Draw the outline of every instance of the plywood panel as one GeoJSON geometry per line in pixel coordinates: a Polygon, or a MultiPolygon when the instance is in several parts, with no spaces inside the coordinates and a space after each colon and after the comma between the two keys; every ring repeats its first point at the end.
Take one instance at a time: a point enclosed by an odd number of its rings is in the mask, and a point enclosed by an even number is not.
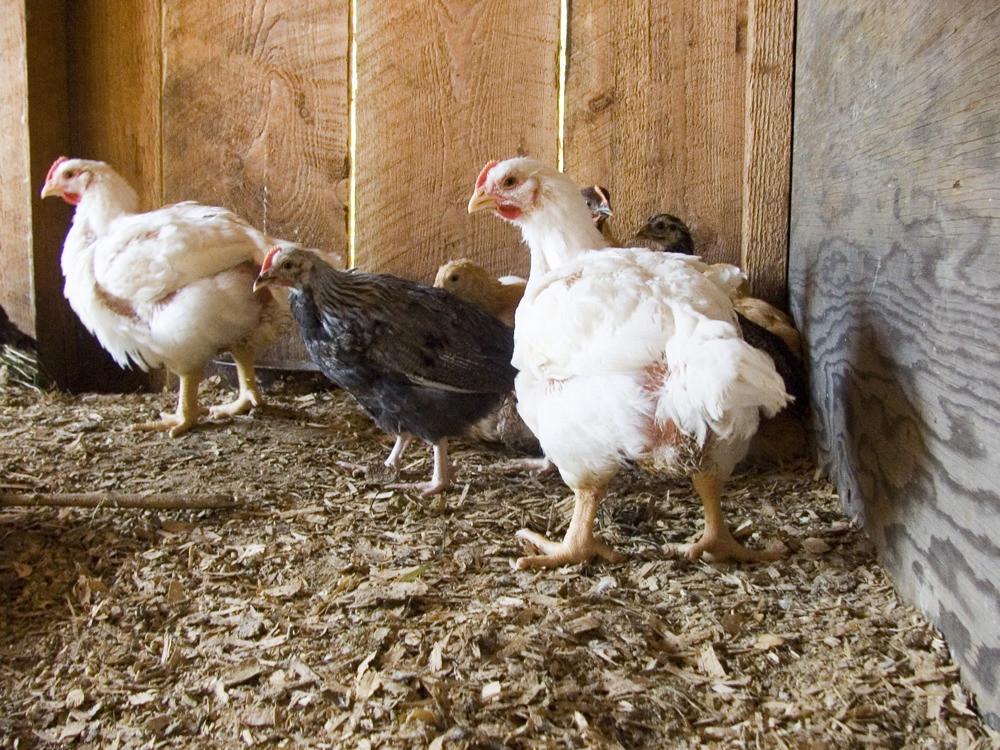
{"type": "Polygon", "coordinates": [[[920,5],[841,0],[799,0],[790,275],[795,315],[804,327],[812,358],[813,400],[818,415],[820,459],[837,484],[851,512],[859,515],[872,535],[904,598],[917,603],[943,631],[951,650],[988,721],[1000,727],[1000,461],[1000,354],[1000,109],[1000,8],[991,0],[954,0],[920,5]]]}
{"type": "Polygon", "coordinates": [[[600,183],[611,189],[615,210],[614,225],[621,238],[629,237],[653,212],[668,211],[681,217],[691,226],[698,249],[709,260],[739,263],[741,247],[742,180],[746,45],[746,0],[697,0],[693,2],[650,0],[575,0],[571,4],[565,128],[566,170],[583,183],[600,183]]]}
{"type": "Polygon", "coordinates": [[[420,0],[390,3],[358,0],[357,183],[357,263],[367,269],[394,272],[429,282],[442,261],[466,255],[477,259],[497,273],[527,272],[528,259],[515,230],[501,223],[468,216],[466,206],[478,171],[488,159],[526,154],[555,164],[557,137],[557,52],[559,32],[559,0],[471,3],[466,0],[420,0]]]}
{"type": "Polygon", "coordinates": [[[3,269],[0,279],[0,303],[14,322],[23,330],[34,331],[35,317],[31,278],[31,235],[30,166],[28,150],[27,93],[27,41],[23,0],[0,0],[0,74],[5,82],[0,89],[0,121],[6,124],[4,134],[0,141],[0,263],[3,269]]]}
{"type": "Polygon", "coordinates": [[[211,0],[165,0],[163,129],[164,197],[167,202],[189,199],[228,207],[273,236],[338,253],[346,251],[346,197],[348,126],[348,0],[300,3],[289,0],[240,0],[222,3],[211,0]]]}

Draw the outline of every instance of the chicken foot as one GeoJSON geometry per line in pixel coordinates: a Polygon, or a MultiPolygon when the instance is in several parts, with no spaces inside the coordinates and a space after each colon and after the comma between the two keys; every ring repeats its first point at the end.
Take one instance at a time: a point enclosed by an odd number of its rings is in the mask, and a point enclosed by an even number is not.
{"type": "Polygon", "coordinates": [[[159,421],[147,422],[134,425],[130,429],[137,431],[163,430],[169,432],[170,437],[177,437],[188,431],[208,410],[198,404],[198,391],[202,373],[198,371],[193,373],[179,374],[179,383],[177,410],[173,413],[161,412],[159,421]]]}
{"type": "Polygon", "coordinates": [[[210,407],[209,414],[214,418],[223,418],[245,413],[251,408],[263,404],[263,399],[257,386],[254,368],[255,353],[252,347],[244,345],[234,345],[229,349],[234,361],[238,379],[239,391],[236,399],[226,404],[210,407]]]}
{"type": "MultiPolygon", "coordinates": [[[[451,486],[457,469],[457,464],[451,463],[448,457],[448,441],[446,437],[433,446],[434,467],[431,480],[427,482],[406,484],[398,484],[388,485],[390,489],[418,490],[423,497],[431,496],[441,492],[451,486]]],[[[399,445],[400,437],[397,437],[397,442],[390,454],[390,460],[399,445]]],[[[405,445],[399,452],[400,459],[405,445]]],[[[413,436],[407,436],[410,440],[413,436]]]]}
{"type": "Polygon", "coordinates": [[[515,459],[505,463],[502,470],[507,473],[513,473],[528,472],[533,473],[539,478],[548,476],[556,472],[556,466],[551,460],[543,456],[540,458],[531,458],[515,459]]]}
{"type": "Polygon", "coordinates": [[[611,562],[619,562],[625,558],[592,532],[597,509],[604,497],[605,492],[602,488],[598,490],[591,489],[575,491],[575,504],[572,518],[562,542],[553,542],[542,535],[528,529],[522,529],[517,532],[517,537],[531,544],[541,551],[541,555],[521,557],[517,562],[517,569],[540,567],[557,567],[567,564],[584,562],[594,556],[599,556],[611,562]]]}
{"type": "Polygon", "coordinates": [[[721,493],[723,482],[712,474],[699,474],[692,477],[692,482],[702,501],[705,515],[705,529],[700,540],[692,544],[674,545],[673,551],[691,560],[702,558],[710,562],[731,561],[752,562],[779,560],[782,556],[781,551],[767,550],[759,551],[746,548],[733,537],[723,517],[721,505],[721,493]]]}

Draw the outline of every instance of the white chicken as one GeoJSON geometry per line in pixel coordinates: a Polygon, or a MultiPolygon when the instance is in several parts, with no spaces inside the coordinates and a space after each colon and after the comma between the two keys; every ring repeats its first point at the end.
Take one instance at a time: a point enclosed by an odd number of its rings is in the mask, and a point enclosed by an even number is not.
{"type": "Polygon", "coordinates": [[[59,196],[76,208],[61,256],[65,295],[76,314],[121,367],[134,363],[144,370],[164,367],[180,376],[177,411],[161,414],[161,420],[136,425],[136,429],[161,429],[176,437],[189,429],[206,411],[214,417],[238,415],[263,402],[254,375],[255,350],[274,340],[290,319],[286,300],[275,299],[270,290],[253,291],[253,284],[271,242],[266,236],[226,209],[185,202],[139,214],[137,195],[130,185],[105,162],[61,157],[51,166],[40,196],[59,196]],[[240,388],[235,401],[206,410],[198,405],[198,388],[206,362],[220,350],[228,350],[234,357],[240,388]]]}
{"type": "Polygon", "coordinates": [[[770,415],[782,408],[789,399],[770,359],[740,339],[729,294],[742,276],[713,270],[693,256],[653,253],[640,249],[609,249],[572,179],[533,159],[519,158],[487,164],[478,178],[468,211],[490,210],[519,227],[531,253],[531,270],[525,295],[516,312],[513,364],[519,370],[515,383],[519,411],[575,495],[575,509],[563,541],[555,542],[524,528],[517,534],[543,553],[518,559],[519,568],[579,563],[597,555],[614,562],[621,556],[592,532],[595,515],[612,477],[627,460],[657,471],[690,476],[704,506],[706,525],[700,540],[679,550],[688,558],[752,560],[776,559],[778,552],[749,550],[733,538],[721,514],[721,486],[746,450],[763,413],[770,415]]]}

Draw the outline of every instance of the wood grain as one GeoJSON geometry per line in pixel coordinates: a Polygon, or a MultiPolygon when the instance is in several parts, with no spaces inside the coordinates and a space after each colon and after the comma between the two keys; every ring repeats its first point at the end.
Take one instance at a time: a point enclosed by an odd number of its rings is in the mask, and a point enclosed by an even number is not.
{"type": "Polygon", "coordinates": [[[598,183],[610,188],[616,213],[612,220],[619,236],[628,239],[651,214],[664,211],[678,215],[690,225],[699,251],[709,260],[739,263],[741,247],[742,179],[746,46],[746,0],[700,0],[689,2],[574,0],[570,17],[565,136],[565,169],[584,184],[598,183]]]}
{"type": "Polygon", "coordinates": [[[62,277],[59,261],[63,241],[72,216],[71,207],[57,200],[41,200],[38,193],[51,163],[57,156],[70,153],[76,122],[72,116],[67,72],[72,62],[67,41],[67,7],[63,0],[33,0],[26,18],[28,100],[27,117],[29,136],[32,274],[24,283],[33,285],[35,330],[45,364],[59,386],[74,391],[108,391],[133,390],[144,387],[146,380],[139,374],[119,368],[78,321],[62,294],[62,277]]]}
{"type": "Polygon", "coordinates": [[[753,295],[784,307],[787,299],[787,280],[786,276],[790,198],[795,6],[794,0],[749,0],[745,108],[741,267],[748,275],[753,295]]]}
{"type": "Polygon", "coordinates": [[[21,330],[34,333],[35,325],[31,254],[31,193],[28,122],[26,116],[28,102],[27,79],[27,45],[24,0],[0,0],[0,73],[6,83],[0,89],[0,121],[6,123],[4,138],[0,138],[0,217],[0,264],[4,269],[0,277],[0,304],[21,330]]]}
{"type": "Polygon", "coordinates": [[[167,202],[190,199],[230,208],[270,235],[339,254],[346,253],[346,197],[348,126],[348,0],[297,3],[290,0],[240,0],[224,3],[207,0],[165,0],[163,122],[164,196],[167,202]]]}
{"type": "Polygon", "coordinates": [[[70,120],[71,156],[103,160],[112,165],[137,190],[143,210],[162,205],[160,140],[161,22],[161,2],[124,3],[114,0],[87,0],[66,3],[67,12],[69,59],[67,71],[70,120]]]}
{"type": "Polygon", "coordinates": [[[1000,47],[996,45],[1000,8],[985,0],[906,5],[840,0],[804,0],[799,3],[790,275],[794,312],[803,327],[811,353],[814,402],[818,419],[819,459],[836,482],[848,509],[867,526],[904,599],[917,603],[942,630],[983,715],[995,727],[1000,726],[1000,576],[1000,438],[1000,253],[1000,47]]]}
{"type": "MultiPolygon", "coordinates": [[[[164,194],[165,201],[192,200],[228,207],[271,236],[323,250],[341,267],[347,260],[348,101],[349,0],[326,0],[302,4],[289,0],[242,0],[222,4],[208,0],[165,0],[163,124],[164,194]]],[[[292,331],[258,356],[259,364],[308,370],[309,358],[296,331],[292,331]]]]}
{"type": "Polygon", "coordinates": [[[489,159],[527,154],[555,165],[557,137],[557,55],[559,20],[559,0],[471,3],[464,0],[416,0],[404,4],[358,0],[357,182],[356,247],[358,265],[368,270],[393,272],[430,283],[439,264],[451,258],[472,257],[497,274],[526,273],[529,261],[516,230],[490,217],[467,215],[466,207],[478,172],[489,159]]]}

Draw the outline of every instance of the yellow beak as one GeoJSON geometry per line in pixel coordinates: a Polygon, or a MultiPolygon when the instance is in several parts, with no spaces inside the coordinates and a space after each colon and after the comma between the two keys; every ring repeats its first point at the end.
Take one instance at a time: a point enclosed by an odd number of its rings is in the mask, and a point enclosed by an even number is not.
{"type": "Polygon", "coordinates": [[[488,210],[495,210],[497,206],[497,202],[494,196],[484,193],[477,189],[473,194],[468,205],[468,213],[470,214],[481,211],[488,210]]]}
{"type": "Polygon", "coordinates": [[[40,194],[41,198],[61,195],[61,189],[55,184],[48,181],[43,186],[40,194]]]}

